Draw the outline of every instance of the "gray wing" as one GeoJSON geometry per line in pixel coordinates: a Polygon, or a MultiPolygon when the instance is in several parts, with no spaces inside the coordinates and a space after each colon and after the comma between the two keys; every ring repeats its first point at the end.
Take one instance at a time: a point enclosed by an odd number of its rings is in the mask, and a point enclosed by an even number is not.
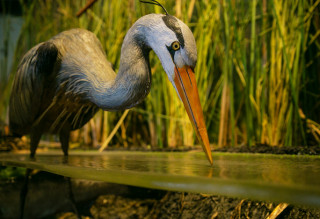
{"type": "MultiPolygon", "coordinates": [[[[54,86],[53,73],[58,71],[59,66],[58,55],[59,57],[59,52],[56,46],[50,42],[45,42],[39,44],[31,49],[23,58],[18,67],[14,80],[9,107],[9,114],[10,128],[13,133],[22,135],[28,133],[34,122],[41,112],[41,110],[46,108],[46,103],[42,101],[43,99],[44,90],[48,90],[50,87],[54,86]]],[[[50,99],[50,95],[51,94],[46,93],[46,99],[50,99]]],[[[51,98],[55,95],[53,94],[51,98]]]]}

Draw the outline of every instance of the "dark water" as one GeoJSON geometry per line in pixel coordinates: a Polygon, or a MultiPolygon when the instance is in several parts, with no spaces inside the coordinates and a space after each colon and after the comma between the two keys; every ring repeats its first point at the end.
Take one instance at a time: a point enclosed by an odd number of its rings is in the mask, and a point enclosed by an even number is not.
{"type": "Polygon", "coordinates": [[[201,193],[233,196],[234,197],[252,198],[256,200],[263,200],[315,206],[320,207],[320,156],[241,154],[216,153],[213,155],[214,163],[211,167],[202,152],[108,152],[102,153],[72,152],[67,161],[63,157],[60,153],[38,154],[36,160],[30,160],[27,155],[0,155],[0,164],[5,165],[27,167],[76,178],[109,182],[144,187],[148,188],[201,193]]]}

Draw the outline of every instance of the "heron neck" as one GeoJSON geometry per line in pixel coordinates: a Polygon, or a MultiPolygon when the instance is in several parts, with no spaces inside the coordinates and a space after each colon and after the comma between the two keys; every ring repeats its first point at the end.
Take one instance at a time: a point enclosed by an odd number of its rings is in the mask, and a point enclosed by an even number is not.
{"type": "Polygon", "coordinates": [[[120,64],[119,70],[114,80],[107,86],[103,92],[96,92],[93,102],[99,107],[105,110],[124,110],[133,107],[142,101],[146,97],[150,90],[151,84],[151,76],[149,58],[150,48],[148,48],[144,42],[144,37],[136,34],[138,32],[130,30],[127,34],[124,40],[121,51],[120,64]]]}

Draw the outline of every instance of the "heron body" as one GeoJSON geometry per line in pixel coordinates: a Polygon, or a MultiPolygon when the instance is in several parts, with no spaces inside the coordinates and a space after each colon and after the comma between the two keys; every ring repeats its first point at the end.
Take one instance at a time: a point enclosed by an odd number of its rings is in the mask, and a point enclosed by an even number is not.
{"type": "Polygon", "coordinates": [[[212,161],[207,133],[204,122],[193,70],[196,64],[197,54],[195,41],[191,31],[184,23],[171,15],[149,14],[137,20],[127,33],[122,45],[119,70],[116,75],[107,59],[101,44],[94,34],[89,31],[81,29],[74,29],[62,32],[49,40],[37,45],[27,52],[20,62],[14,81],[10,101],[9,111],[10,129],[15,135],[23,135],[30,134],[31,144],[31,156],[34,156],[37,147],[42,134],[47,133],[59,134],[64,155],[68,154],[69,135],[71,130],[79,129],[91,119],[99,108],[110,111],[121,110],[133,107],[142,101],[150,91],[151,83],[151,74],[149,60],[149,54],[152,49],[159,58],[166,73],[184,104],[199,139],[203,143],[204,149],[210,162],[212,161]]]}

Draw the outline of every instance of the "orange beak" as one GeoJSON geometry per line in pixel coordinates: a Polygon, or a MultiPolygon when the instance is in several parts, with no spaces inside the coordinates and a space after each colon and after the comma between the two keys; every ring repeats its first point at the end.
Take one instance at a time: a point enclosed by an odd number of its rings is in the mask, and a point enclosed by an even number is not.
{"type": "Polygon", "coordinates": [[[185,66],[181,68],[175,67],[175,73],[174,82],[183,103],[194,128],[197,136],[202,145],[204,151],[211,165],[213,164],[210,145],[209,146],[209,141],[207,131],[204,120],[203,113],[200,102],[196,81],[195,75],[193,71],[190,66],[185,66]]]}

